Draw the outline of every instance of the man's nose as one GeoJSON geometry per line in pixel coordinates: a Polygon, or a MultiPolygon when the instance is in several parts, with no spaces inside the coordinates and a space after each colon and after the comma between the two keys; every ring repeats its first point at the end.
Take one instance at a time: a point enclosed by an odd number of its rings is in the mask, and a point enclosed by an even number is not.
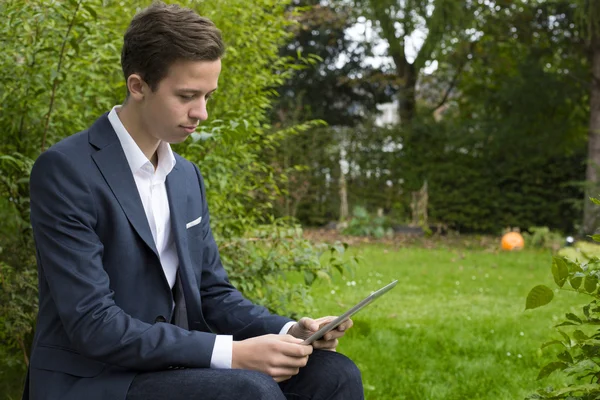
{"type": "Polygon", "coordinates": [[[201,101],[195,104],[193,108],[190,109],[189,114],[189,118],[193,120],[205,121],[208,117],[208,115],[206,107],[206,101],[202,100],[201,101]]]}

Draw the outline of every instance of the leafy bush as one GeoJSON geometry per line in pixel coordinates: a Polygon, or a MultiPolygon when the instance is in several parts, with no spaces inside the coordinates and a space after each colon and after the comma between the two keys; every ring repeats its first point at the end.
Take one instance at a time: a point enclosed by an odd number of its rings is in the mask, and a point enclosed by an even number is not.
{"type": "Polygon", "coordinates": [[[355,206],[353,209],[353,215],[347,227],[342,232],[345,234],[355,236],[370,236],[379,239],[385,236],[392,236],[394,231],[389,227],[386,217],[372,217],[364,207],[360,206],[355,206]]]}
{"type": "MultiPolygon", "coordinates": [[[[561,371],[569,376],[573,377],[574,383],[561,388],[555,388],[551,387],[538,390],[538,393],[531,395],[529,399],[556,399],[587,400],[598,399],[600,395],[600,322],[600,293],[599,289],[600,273],[600,257],[594,256],[586,261],[575,261],[563,256],[555,256],[552,263],[552,274],[555,282],[561,289],[572,291],[589,296],[592,300],[582,307],[582,312],[578,315],[567,311],[565,315],[566,320],[556,325],[557,330],[561,337],[543,344],[542,348],[550,346],[558,346],[561,352],[556,356],[556,360],[543,367],[538,375],[538,379],[545,378],[555,371],[561,371]]],[[[554,297],[553,290],[544,285],[538,285],[531,290],[527,297],[526,304],[526,309],[532,309],[548,304],[554,297]]],[[[594,235],[594,241],[600,241],[600,235],[594,235]]],[[[600,201],[594,201],[600,205],[600,201]]]]}
{"type": "Polygon", "coordinates": [[[314,244],[302,237],[302,229],[298,226],[291,226],[286,223],[258,228],[243,238],[236,238],[222,245],[221,252],[224,264],[230,267],[230,281],[250,299],[276,313],[296,318],[306,315],[311,312],[313,304],[312,299],[308,292],[308,287],[317,279],[331,280],[334,272],[343,273],[352,271],[357,259],[353,257],[343,257],[348,245],[342,243],[326,244],[314,244]],[[292,279],[296,275],[300,275],[299,279],[292,279]]]}
{"type": "Polygon", "coordinates": [[[586,262],[590,260],[595,257],[600,257],[600,246],[596,244],[584,241],[578,241],[572,246],[563,248],[559,250],[558,254],[567,258],[573,261],[577,261],[586,262]]]}
{"type": "Polygon", "coordinates": [[[550,228],[544,226],[542,227],[529,227],[528,232],[524,232],[523,235],[526,245],[530,247],[536,248],[540,248],[549,249],[553,251],[558,251],[564,243],[564,237],[560,233],[550,230],[550,228]]]}

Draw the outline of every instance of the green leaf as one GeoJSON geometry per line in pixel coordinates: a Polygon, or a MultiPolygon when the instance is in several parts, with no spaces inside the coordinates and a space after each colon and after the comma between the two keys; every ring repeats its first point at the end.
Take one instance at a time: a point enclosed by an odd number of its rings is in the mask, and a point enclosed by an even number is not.
{"type": "Polygon", "coordinates": [[[322,270],[318,270],[316,273],[319,278],[325,280],[329,282],[331,282],[331,276],[327,272],[322,270]]]}
{"type": "Polygon", "coordinates": [[[569,321],[564,321],[566,322],[563,322],[559,324],[555,325],[555,327],[567,326],[571,326],[578,325],[574,323],[569,321]]]}
{"type": "Polygon", "coordinates": [[[306,284],[310,286],[314,281],[316,277],[316,275],[314,272],[310,271],[304,271],[304,279],[306,284]]]}
{"type": "Polygon", "coordinates": [[[569,279],[569,282],[573,289],[579,289],[583,280],[583,277],[579,276],[574,276],[569,279]]]}
{"type": "Polygon", "coordinates": [[[572,313],[566,313],[566,318],[572,321],[574,321],[581,325],[582,321],[582,320],[574,314],[572,313]]]}
{"type": "Polygon", "coordinates": [[[553,291],[545,285],[538,285],[531,290],[528,295],[526,301],[526,309],[532,309],[540,307],[545,305],[549,303],[553,299],[554,295],[553,291]]]}
{"type": "MultiPolygon", "coordinates": [[[[590,313],[589,312],[592,305],[592,303],[589,304],[583,307],[583,311],[584,315],[588,318],[590,317],[590,313]]],[[[595,303],[594,301],[593,303],[595,303]]]]}
{"type": "Polygon", "coordinates": [[[537,380],[539,380],[544,378],[548,376],[553,372],[557,370],[563,370],[569,366],[566,363],[562,362],[552,362],[543,367],[540,372],[537,378],[537,380]]]}
{"type": "Polygon", "coordinates": [[[580,361],[564,370],[564,373],[571,374],[580,373],[586,371],[594,371],[597,367],[596,363],[591,360],[587,359],[583,359],[585,360],[580,361]]]}
{"type": "Polygon", "coordinates": [[[346,245],[345,247],[342,243],[336,242],[333,246],[332,248],[340,254],[344,254],[344,253],[346,249],[346,245]]]}
{"type": "Polygon", "coordinates": [[[557,355],[557,357],[558,359],[567,363],[571,364],[573,363],[573,359],[569,352],[566,350],[561,353],[557,355]]]}
{"type": "Polygon", "coordinates": [[[75,51],[77,53],[79,53],[79,45],[76,39],[75,38],[71,38],[69,41],[69,42],[71,46],[75,51]]]}
{"type": "Polygon", "coordinates": [[[595,198],[590,197],[590,199],[594,204],[599,205],[600,205],[600,200],[595,198]]]}
{"type": "MultiPolygon", "coordinates": [[[[553,399],[563,398],[565,397],[557,397],[568,393],[572,393],[583,392],[589,393],[590,392],[597,393],[598,387],[598,383],[592,383],[590,384],[584,384],[571,386],[557,390],[551,393],[553,399]]],[[[573,397],[567,397],[567,399],[573,399],[573,397]]],[[[598,397],[593,397],[596,398],[598,397]]]]}
{"type": "Polygon", "coordinates": [[[568,269],[565,262],[563,258],[559,257],[553,257],[552,269],[552,273],[554,278],[555,283],[561,288],[564,284],[568,276],[568,269]]]}
{"type": "Polygon", "coordinates": [[[83,4],[83,8],[87,10],[94,19],[97,19],[97,12],[91,7],[89,5],[83,4]]]}
{"type": "Polygon", "coordinates": [[[600,242],[600,234],[596,234],[594,235],[589,236],[595,241],[598,242],[600,242]]]}
{"type": "Polygon", "coordinates": [[[597,357],[600,353],[600,349],[598,345],[599,344],[597,340],[592,340],[585,342],[587,343],[581,346],[581,351],[583,355],[587,358],[593,358],[597,357]]]}
{"type": "Polygon", "coordinates": [[[561,344],[559,345],[565,346],[564,343],[558,340],[551,340],[553,341],[545,342],[546,343],[542,344],[541,349],[554,345],[561,344]]]}
{"type": "Polygon", "coordinates": [[[590,338],[584,333],[580,330],[576,330],[573,332],[573,336],[578,342],[582,342],[590,338]]]}
{"type": "Polygon", "coordinates": [[[592,293],[596,290],[598,282],[598,278],[596,276],[592,275],[588,275],[585,279],[584,283],[584,287],[585,289],[588,293],[592,293]]]}
{"type": "Polygon", "coordinates": [[[563,258],[567,266],[570,273],[574,273],[581,272],[583,271],[580,265],[577,263],[567,258],[563,258]]]}
{"type": "Polygon", "coordinates": [[[560,330],[558,330],[559,334],[561,334],[565,340],[566,344],[570,346],[571,342],[571,340],[569,336],[564,332],[560,330]]]}

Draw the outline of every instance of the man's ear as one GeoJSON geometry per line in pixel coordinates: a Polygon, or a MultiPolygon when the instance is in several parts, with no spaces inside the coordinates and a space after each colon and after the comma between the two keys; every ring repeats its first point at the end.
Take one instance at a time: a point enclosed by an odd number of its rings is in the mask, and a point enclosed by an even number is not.
{"type": "Polygon", "coordinates": [[[149,88],[145,82],[139,74],[131,74],[127,79],[127,87],[131,98],[135,101],[142,101],[149,90],[149,88]]]}

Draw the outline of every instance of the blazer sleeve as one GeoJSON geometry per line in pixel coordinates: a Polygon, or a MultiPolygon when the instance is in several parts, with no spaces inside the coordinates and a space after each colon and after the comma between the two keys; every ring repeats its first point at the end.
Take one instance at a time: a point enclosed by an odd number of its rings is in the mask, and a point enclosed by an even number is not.
{"type": "Polygon", "coordinates": [[[209,367],[215,339],[215,335],[211,333],[185,330],[168,323],[149,324],[130,316],[115,304],[107,275],[102,262],[103,246],[94,229],[98,216],[97,207],[89,186],[78,165],[68,156],[51,148],[40,156],[32,169],[30,182],[31,218],[38,259],[39,272],[46,279],[51,299],[55,304],[61,322],[74,348],[84,356],[103,362],[135,370],[158,370],[172,366],[195,367],[209,367]]]}
{"type": "Polygon", "coordinates": [[[214,332],[233,335],[234,340],[241,340],[251,337],[267,334],[276,334],[280,332],[284,325],[292,320],[288,318],[272,314],[264,307],[256,305],[244,298],[240,292],[231,285],[226,272],[221,262],[219,251],[210,226],[210,219],[204,182],[198,167],[194,164],[195,170],[200,188],[202,204],[202,220],[204,234],[201,243],[189,244],[195,246],[203,246],[203,261],[200,285],[203,315],[208,325],[214,332]]]}

